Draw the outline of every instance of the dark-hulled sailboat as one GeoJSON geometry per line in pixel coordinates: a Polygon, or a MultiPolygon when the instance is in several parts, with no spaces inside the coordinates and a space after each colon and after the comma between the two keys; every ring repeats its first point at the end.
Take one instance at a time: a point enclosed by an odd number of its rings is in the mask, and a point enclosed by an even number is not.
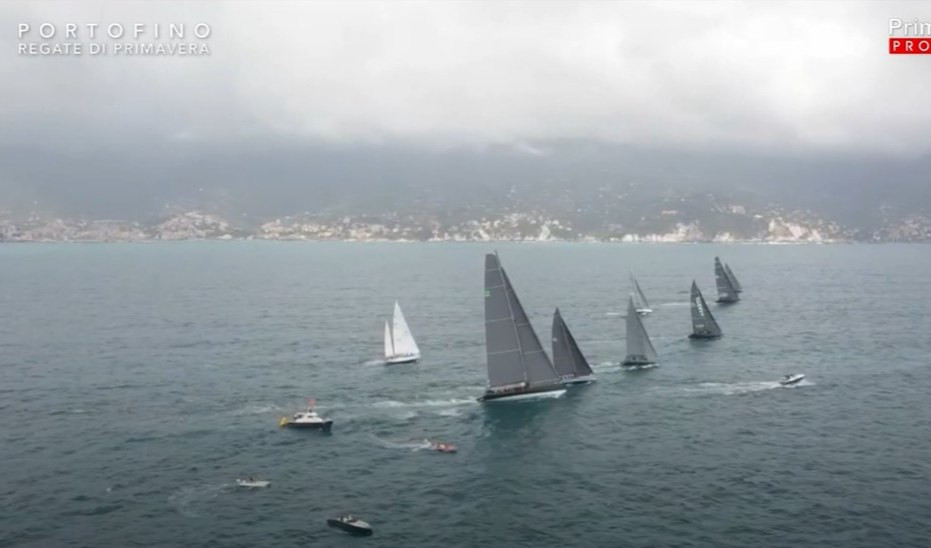
{"type": "Polygon", "coordinates": [[[691,310],[691,315],[693,331],[689,336],[690,339],[716,339],[722,337],[722,332],[707,306],[705,301],[694,280],[693,281],[690,294],[691,310]]]}
{"type": "Polygon", "coordinates": [[[554,312],[552,327],[552,348],[553,364],[564,385],[584,384],[594,382],[596,378],[586,359],[580,350],[574,338],[565,323],[558,308],[554,312]]]}
{"type": "Polygon", "coordinates": [[[739,302],[740,298],[730,278],[727,274],[719,258],[715,257],[714,263],[716,284],[718,295],[717,303],[734,303],[739,302]]]}
{"type": "Polygon", "coordinates": [[[485,326],[488,381],[486,391],[479,401],[513,400],[539,396],[544,393],[551,392],[554,397],[564,394],[565,389],[549,358],[546,354],[496,254],[487,254],[485,258],[485,326]]]}
{"type": "Polygon", "coordinates": [[[724,271],[731,283],[737,293],[742,293],[742,287],[740,283],[727,263],[724,263],[724,271]]]}
{"type": "Polygon", "coordinates": [[[657,354],[651,342],[635,306],[633,296],[629,300],[626,319],[626,338],[627,354],[622,363],[623,366],[643,366],[655,364],[657,360],[657,354]]]}

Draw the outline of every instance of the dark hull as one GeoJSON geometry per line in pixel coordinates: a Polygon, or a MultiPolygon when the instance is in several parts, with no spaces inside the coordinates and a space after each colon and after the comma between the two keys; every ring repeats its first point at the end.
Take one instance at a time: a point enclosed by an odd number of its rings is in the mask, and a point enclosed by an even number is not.
{"type": "Polygon", "coordinates": [[[368,536],[374,534],[371,528],[356,527],[352,525],[336,519],[327,519],[328,526],[340,529],[348,533],[361,536],[368,536]]]}
{"type": "Polygon", "coordinates": [[[518,396],[523,396],[548,392],[559,391],[565,390],[561,382],[560,384],[548,385],[516,391],[503,393],[487,393],[477,399],[477,401],[482,402],[490,401],[507,398],[512,398],[518,396]]]}
{"type": "Polygon", "coordinates": [[[409,358],[393,358],[390,360],[386,360],[386,365],[395,365],[413,363],[418,361],[419,357],[411,357],[409,358]]]}
{"type": "Polygon", "coordinates": [[[720,304],[733,304],[739,302],[739,299],[717,299],[716,302],[720,304]]]}
{"type": "Polygon", "coordinates": [[[328,420],[321,423],[316,423],[312,424],[304,423],[289,422],[285,424],[286,427],[291,428],[300,429],[317,430],[325,432],[330,432],[333,422],[332,420],[328,420]]]}
{"type": "Polygon", "coordinates": [[[653,365],[657,362],[643,361],[624,361],[620,364],[623,366],[630,367],[646,366],[649,365],[653,365]]]}
{"type": "Polygon", "coordinates": [[[696,340],[711,340],[720,338],[723,335],[719,334],[713,335],[711,334],[697,333],[693,333],[688,336],[689,339],[696,340]]]}

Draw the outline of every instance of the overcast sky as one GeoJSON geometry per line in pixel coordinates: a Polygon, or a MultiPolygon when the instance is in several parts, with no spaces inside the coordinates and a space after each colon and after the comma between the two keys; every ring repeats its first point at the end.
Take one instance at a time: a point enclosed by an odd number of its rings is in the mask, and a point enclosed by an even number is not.
{"type": "Polygon", "coordinates": [[[545,141],[557,139],[591,139],[635,145],[788,151],[866,152],[887,155],[925,154],[931,146],[931,56],[892,56],[887,53],[888,18],[931,20],[931,3],[779,2],[765,3],[695,2],[401,2],[352,1],[303,3],[73,3],[0,3],[0,137],[2,143],[101,148],[131,141],[146,147],[270,137],[308,138],[343,143],[403,143],[433,146],[506,144],[531,154],[545,152],[545,141]],[[25,57],[16,55],[17,24],[64,23],[210,23],[210,58],[25,57]]]}

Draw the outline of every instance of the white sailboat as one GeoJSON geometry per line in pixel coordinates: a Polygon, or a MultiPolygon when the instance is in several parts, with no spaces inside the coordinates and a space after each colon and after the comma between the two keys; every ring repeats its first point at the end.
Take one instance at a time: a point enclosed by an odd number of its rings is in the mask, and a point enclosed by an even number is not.
{"type": "Polygon", "coordinates": [[[395,302],[392,322],[385,322],[384,342],[385,352],[385,360],[387,364],[397,364],[413,362],[420,358],[421,354],[397,301],[395,302]]]}

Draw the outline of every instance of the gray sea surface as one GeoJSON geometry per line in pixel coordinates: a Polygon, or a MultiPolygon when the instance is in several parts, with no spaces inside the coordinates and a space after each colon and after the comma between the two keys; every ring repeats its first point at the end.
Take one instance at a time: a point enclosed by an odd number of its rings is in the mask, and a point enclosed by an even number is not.
{"type": "Polygon", "coordinates": [[[177,242],[173,243],[2,245],[0,258],[0,546],[362,546],[714,546],[927,546],[931,527],[931,247],[920,245],[831,245],[435,244],[270,242],[177,242]],[[537,402],[478,404],[485,382],[483,318],[483,254],[496,249],[547,351],[553,309],[557,306],[600,379],[596,384],[573,388],[562,398],[537,402]],[[661,359],[658,367],[637,371],[621,370],[629,269],[633,271],[655,310],[644,321],[661,359]],[[383,326],[398,298],[424,356],[417,364],[386,366],[380,363],[383,326]],[[688,288],[695,278],[725,334],[718,341],[689,342],[688,288]],[[299,409],[310,396],[336,422],[331,435],[278,428],[278,419],[299,409]],[[730,264],[744,287],[740,304],[714,305],[713,257],[717,255],[730,264]],[[325,517],[351,511],[374,525],[374,537],[356,539],[326,526],[325,517]],[[460,452],[447,456],[422,449],[424,437],[456,443],[460,452]],[[238,489],[234,479],[251,475],[272,481],[268,489],[238,489]],[[805,372],[807,380],[785,389],[776,381],[788,372],[805,372]]]}

